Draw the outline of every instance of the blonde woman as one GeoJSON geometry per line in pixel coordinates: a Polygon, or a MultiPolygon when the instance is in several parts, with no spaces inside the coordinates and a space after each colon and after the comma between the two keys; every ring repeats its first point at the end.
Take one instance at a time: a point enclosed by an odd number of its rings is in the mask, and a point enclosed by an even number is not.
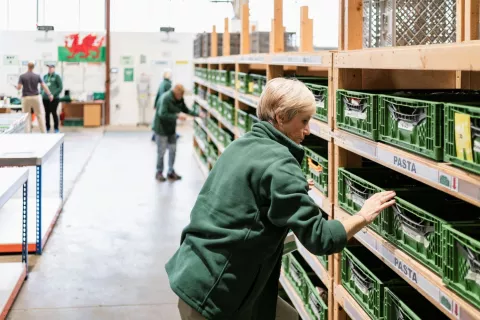
{"type": "Polygon", "coordinates": [[[199,195],[191,214],[191,221],[182,233],[181,246],[166,266],[172,290],[179,296],[179,309],[182,319],[257,319],[261,320],[278,319],[299,319],[295,310],[277,296],[283,246],[286,235],[291,229],[309,251],[317,256],[340,252],[353,235],[375,219],[382,210],[394,204],[395,192],[384,192],[376,194],[366,201],[360,212],[345,221],[325,220],[314,201],[308,194],[309,187],[300,167],[305,152],[300,145],[306,136],[310,134],[309,122],[315,111],[314,96],[304,84],[298,81],[278,78],[268,82],[260,98],[256,116],[262,121],[254,125],[253,130],[231,144],[217,161],[199,195]]]}

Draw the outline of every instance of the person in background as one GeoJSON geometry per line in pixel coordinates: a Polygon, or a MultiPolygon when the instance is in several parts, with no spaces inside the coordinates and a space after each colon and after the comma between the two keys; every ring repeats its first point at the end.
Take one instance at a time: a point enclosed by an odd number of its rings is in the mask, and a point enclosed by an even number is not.
{"type": "MultiPolygon", "coordinates": [[[[160,85],[155,98],[154,105],[154,109],[157,109],[157,105],[159,102],[160,98],[163,94],[164,93],[170,90],[172,86],[171,81],[171,73],[170,69],[165,69],[163,76],[163,79],[160,85]]],[[[155,141],[155,132],[153,132],[152,139],[152,141],[155,141]]]]}
{"type": "MultiPolygon", "coordinates": [[[[17,86],[17,90],[22,89],[22,106],[23,112],[30,114],[32,108],[37,117],[40,130],[42,133],[46,133],[45,120],[45,111],[40,101],[40,96],[38,87],[39,83],[44,90],[49,101],[53,101],[54,97],[40,75],[33,72],[35,65],[32,61],[28,63],[28,71],[20,76],[19,81],[17,86]]],[[[31,117],[28,117],[27,129],[29,133],[32,130],[31,117]]]]}
{"type": "Polygon", "coordinates": [[[155,139],[157,146],[157,154],[156,179],[162,182],[167,180],[163,175],[164,167],[164,155],[167,149],[169,150],[169,157],[167,178],[173,181],[182,179],[174,170],[174,166],[176,151],[176,143],[177,139],[176,134],[176,129],[177,119],[184,120],[187,118],[184,114],[199,116],[198,113],[187,108],[183,98],[185,89],[182,84],[177,84],[174,88],[164,93],[160,98],[157,104],[153,127],[155,134],[155,139]]]}
{"type": "Polygon", "coordinates": [[[60,75],[56,74],[54,65],[48,65],[48,74],[45,75],[43,79],[50,91],[53,96],[53,100],[49,99],[47,94],[44,89],[42,92],[43,104],[45,109],[45,113],[46,127],[47,132],[51,131],[50,130],[50,115],[52,115],[54,123],[54,132],[57,133],[59,132],[59,119],[58,115],[57,110],[59,103],[59,96],[63,89],[63,84],[60,75]]]}
{"type": "Polygon", "coordinates": [[[166,269],[172,290],[179,296],[179,310],[182,320],[218,319],[241,320],[298,320],[298,312],[278,296],[279,282],[284,244],[287,234],[291,230],[302,244],[314,255],[328,255],[341,252],[353,235],[375,220],[381,211],[395,203],[395,193],[390,191],[377,193],[367,199],[359,212],[341,221],[324,219],[318,206],[308,193],[309,185],[304,176],[301,166],[305,152],[301,143],[310,132],[309,123],[316,110],[316,102],[312,93],[301,81],[276,78],[268,82],[260,98],[257,109],[258,123],[254,124],[252,131],[231,143],[220,156],[202,188],[190,215],[190,222],[182,232],[180,247],[166,265],[166,269]]]}

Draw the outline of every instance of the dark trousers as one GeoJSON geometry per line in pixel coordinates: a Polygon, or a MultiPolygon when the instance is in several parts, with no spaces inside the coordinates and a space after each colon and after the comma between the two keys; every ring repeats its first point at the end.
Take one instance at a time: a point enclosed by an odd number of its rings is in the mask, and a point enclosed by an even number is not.
{"type": "Polygon", "coordinates": [[[54,125],[54,129],[57,130],[59,129],[59,120],[57,112],[57,109],[59,104],[59,100],[60,99],[56,98],[51,101],[43,99],[43,103],[45,111],[46,123],[46,130],[49,131],[51,126],[50,125],[50,115],[54,116],[53,117],[54,125]]]}

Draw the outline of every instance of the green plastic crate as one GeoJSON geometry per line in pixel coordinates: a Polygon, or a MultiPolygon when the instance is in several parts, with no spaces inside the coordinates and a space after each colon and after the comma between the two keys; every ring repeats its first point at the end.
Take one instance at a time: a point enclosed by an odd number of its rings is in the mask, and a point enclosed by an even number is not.
{"type": "Polygon", "coordinates": [[[311,319],[320,320],[328,320],[328,307],[327,305],[318,292],[317,287],[318,287],[326,291],[326,289],[316,274],[312,274],[314,276],[305,278],[305,288],[307,296],[304,302],[307,310],[311,317],[311,319]]]}
{"type": "Polygon", "coordinates": [[[208,157],[211,163],[214,162],[216,162],[218,158],[218,150],[216,146],[212,143],[209,143],[208,146],[208,157]]]}
{"type": "Polygon", "coordinates": [[[317,119],[324,122],[328,122],[328,78],[322,77],[295,77],[294,79],[301,81],[311,90],[314,95],[316,102],[316,113],[313,117],[317,119]]]}
{"type": "Polygon", "coordinates": [[[396,204],[391,208],[393,213],[389,215],[384,215],[382,222],[382,231],[385,237],[426,266],[438,274],[441,274],[443,258],[442,226],[448,224],[456,225],[474,222],[475,220],[480,222],[480,208],[458,199],[445,193],[432,188],[418,192],[411,190],[400,190],[396,191],[396,204]]]}
{"type": "Polygon", "coordinates": [[[251,114],[249,114],[249,126],[246,131],[251,131],[254,124],[260,122],[260,121],[255,115],[251,114]]]}
{"type": "Polygon", "coordinates": [[[209,98],[209,106],[214,109],[217,110],[217,105],[219,101],[219,99],[218,95],[212,94],[211,94],[209,98]]]}
{"type": "Polygon", "coordinates": [[[249,74],[242,72],[237,72],[237,75],[236,88],[239,92],[244,93],[248,93],[249,74]]]}
{"type": "Polygon", "coordinates": [[[229,81],[230,75],[230,71],[226,70],[219,70],[217,74],[217,83],[225,86],[229,85],[230,79],[229,81]]]}
{"type": "Polygon", "coordinates": [[[338,127],[344,130],[364,137],[374,141],[378,140],[378,103],[378,94],[343,90],[338,89],[336,93],[337,104],[336,109],[336,121],[338,127]]]}
{"type": "Polygon", "coordinates": [[[218,125],[215,121],[210,118],[208,118],[207,123],[207,128],[210,132],[211,134],[215,136],[217,135],[218,125]]]}
{"type": "Polygon", "coordinates": [[[326,146],[305,146],[305,156],[307,163],[307,169],[307,178],[313,179],[316,188],[320,190],[323,195],[328,196],[328,145],[326,146]]]}
{"type": "Polygon", "coordinates": [[[203,78],[204,72],[203,73],[203,68],[197,67],[196,66],[194,72],[196,77],[198,77],[203,78]]]}
{"type": "Polygon", "coordinates": [[[236,122],[238,127],[246,131],[248,131],[248,128],[250,128],[250,123],[249,125],[250,119],[249,114],[243,110],[237,109],[236,108],[237,116],[236,122]]]}
{"type": "Polygon", "coordinates": [[[224,101],[223,104],[222,116],[231,124],[234,124],[234,119],[235,109],[232,104],[232,103],[228,101],[224,101]]]}
{"type": "Polygon", "coordinates": [[[380,260],[371,252],[365,247],[361,245],[352,245],[344,249],[341,256],[341,279],[342,285],[359,304],[372,319],[380,319],[383,317],[384,309],[383,305],[384,301],[384,287],[405,286],[405,282],[391,269],[380,260]]]}
{"type": "Polygon", "coordinates": [[[315,98],[316,102],[316,113],[313,117],[319,120],[324,122],[328,122],[328,85],[322,85],[306,83],[305,85],[311,90],[315,98]]]}
{"type": "Polygon", "coordinates": [[[443,156],[443,103],[409,98],[383,95],[379,95],[378,106],[379,104],[379,139],[387,143],[392,144],[407,150],[427,157],[436,160],[442,160],[443,156]]]}
{"type": "MultiPolygon", "coordinates": [[[[444,119],[445,123],[444,148],[444,160],[449,162],[456,166],[480,175],[480,106],[473,106],[453,104],[447,104],[445,107],[445,114],[444,119]],[[456,130],[455,120],[456,114],[460,117],[470,116],[470,136],[471,150],[465,147],[461,150],[461,154],[457,154],[457,150],[455,134],[456,130]],[[466,156],[471,153],[471,156],[466,156]]],[[[463,134],[462,129],[465,126],[458,126],[459,134],[463,134]]]]}
{"type": "Polygon", "coordinates": [[[433,319],[438,320],[449,319],[446,315],[441,312],[437,307],[432,304],[415,289],[409,285],[404,287],[397,287],[385,288],[384,297],[384,320],[412,320],[433,319]]]}
{"type": "Polygon", "coordinates": [[[68,127],[83,127],[84,123],[83,119],[79,118],[70,118],[68,119],[64,119],[63,124],[63,126],[68,127]]]}
{"type": "Polygon", "coordinates": [[[249,82],[248,93],[252,94],[256,96],[260,96],[262,93],[266,85],[267,79],[268,78],[264,75],[254,74],[249,74],[249,82]]]}
{"type": "Polygon", "coordinates": [[[444,240],[443,255],[444,259],[443,264],[443,282],[450,288],[469,301],[476,306],[480,306],[480,223],[465,225],[452,227],[447,225],[443,226],[443,234],[444,240]]]}
{"type": "Polygon", "coordinates": [[[232,88],[236,88],[236,84],[235,86],[236,81],[235,77],[236,73],[235,71],[230,71],[230,75],[227,82],[227,86],[232,88]]]}
{"type": "Polygon", "coordinates": [[[224,104],[220,97],[217,97],[216,105],[215,110],[217,110],[220,115],[224,114],[223,113],[224,104]]]}
{"type": "Polygon", "coordinates": [[[282,256],[282,265],[286,276],[294,288],[297,293],[301,298],[305,302],[308,298],[308,289],[306,285],[305,280],[309,277],[305,271],[303,265],[299,262],[304,261],[298,251],[294,251],[288,254],[282,256]]]}
{"type": "MultiPolygon", "coordinates": [[[[351,168],[347,169],[343,168],[338,168],[338,198],[339,206],[351,215],[358,213],[367,199],[374,194],[380,192],[387,190],[396,190],[394,191],[408,190],[414,187],[418,187],[420,183],[404,175],[395,172],[387,168],[379,167],[370,167],[368,168],[351,168]]],[[[386,215],[393,215],[391,207],[384,210],[368,227],[382,235],[382,221],[386,215]]]]}

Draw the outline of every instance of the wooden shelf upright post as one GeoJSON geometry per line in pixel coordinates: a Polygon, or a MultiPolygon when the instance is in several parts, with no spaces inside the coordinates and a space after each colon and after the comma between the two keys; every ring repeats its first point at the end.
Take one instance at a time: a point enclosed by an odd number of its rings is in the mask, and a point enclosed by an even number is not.
{"type": "Polygon", "coordinates": [[[229,20],[230,19],[226,18],[224,20],[224,25],[223,44],[223,56],[230,56],[231,52],[230,51],[230,43],[229,24],[229,20]]]}
{"type": "Polygon", "coordinates": [[[308,19],[308,6],[302,6],[300,9],[300,52],[313,52],[313,19],[308,19]]]}
{"type": "Polygon", "coordinates": [[[283,15],[283,0],[274,0],[274,18],[272,21],[272,29],[270,42],[271,44],[270,50],[272,51],[270,53],[284,52],[284,36],[283,15]]]}
{"type": "Polygon", "coordinates": [[[216,26],[213,26],[213,28],[211,36],[211,57],[217,57],[218,55],[218,37],[216,31],[216,26]]]}
{"type": "Polygon", "coordinates": [[[241,21],[242,25],[241,32],[241,47],[240,54],[249,54],[250,52],[250,44],[249,23],[249,8],[248,4],[244,4],[242,5],[241,16],[241,21]]]}

